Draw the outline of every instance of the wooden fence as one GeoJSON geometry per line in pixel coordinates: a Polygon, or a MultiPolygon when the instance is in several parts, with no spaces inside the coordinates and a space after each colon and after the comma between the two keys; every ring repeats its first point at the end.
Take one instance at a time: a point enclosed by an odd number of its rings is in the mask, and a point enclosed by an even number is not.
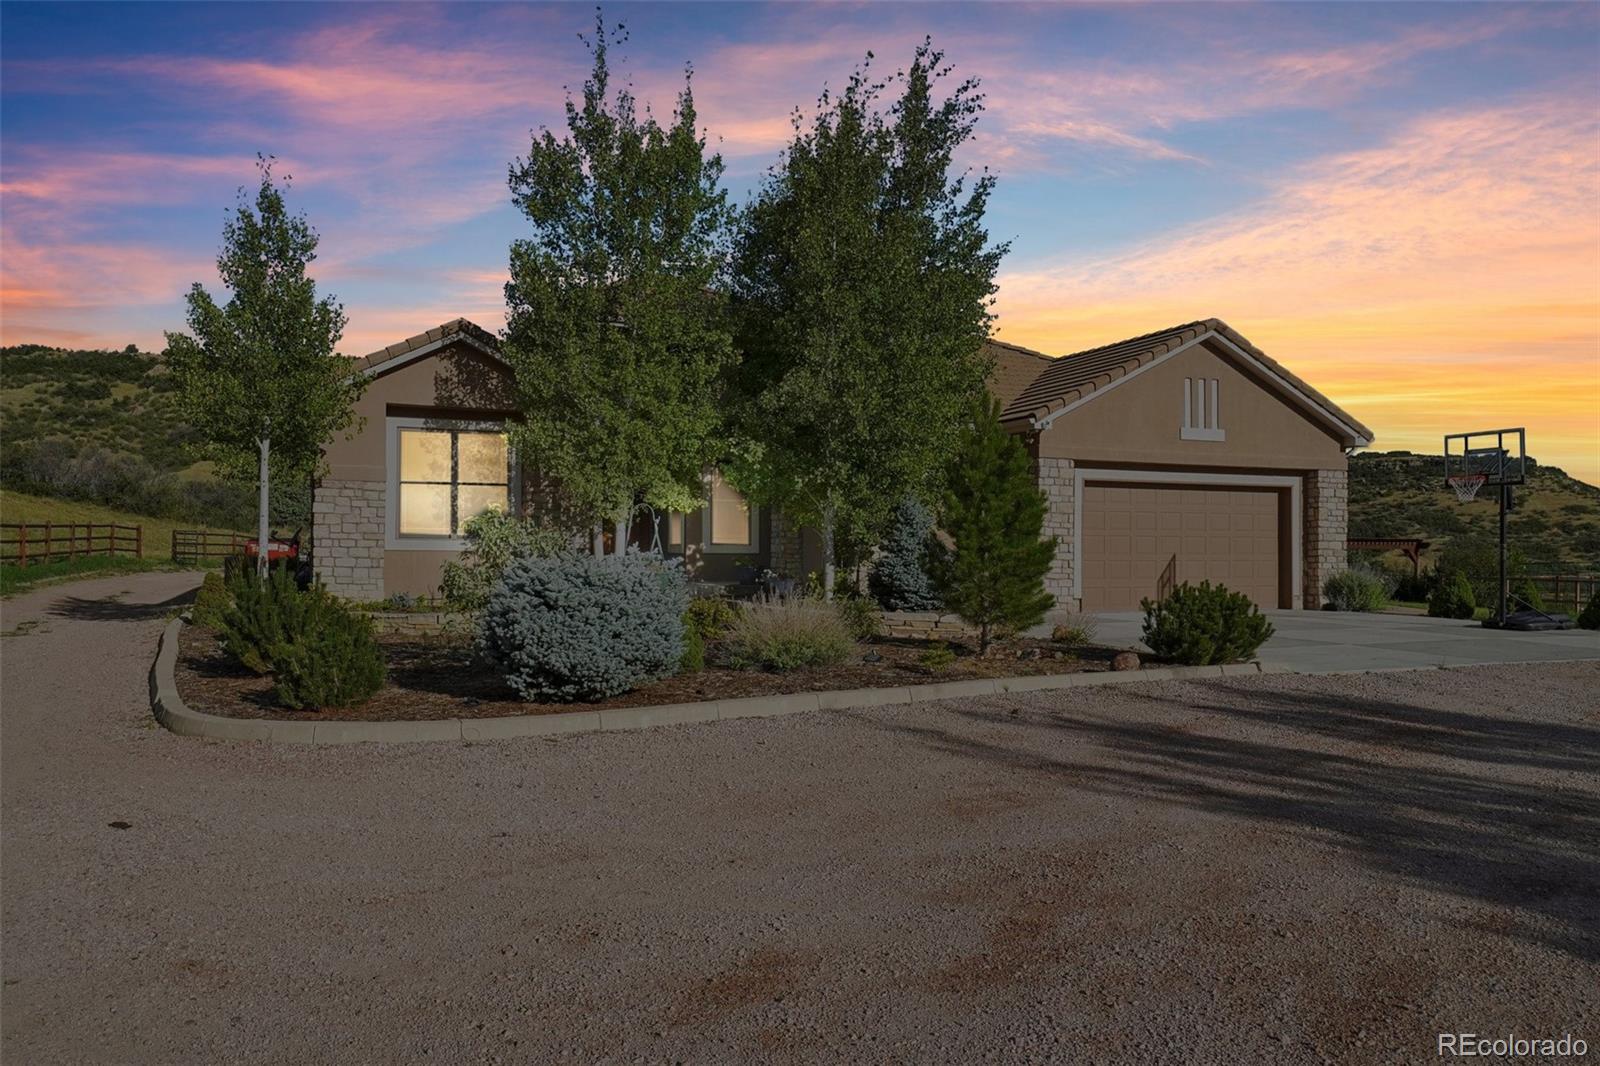
{"type": "Polygon", "coordinates": [[[126,556],[143,559],[143,525],[84,523],[0,523],[0,564],[23,566],[31,564],[58,561],[87,556],[126,556]]]}
{"type": "Polygon", "coordinates": [[[253,538],[245,534],[204,530],[173,530],[171,557],[173,562],[191,564],[241,554],[245,551],[246,542],[253,538]]]}
{"type": "Polygon", "coordinates": [[[1538,590],[1548,610],[1563,611],[1575,615],[1586,605],[1600,586],[1600,572],[1588,571],[1537,573],[1529,574],[1528,578],[1538,590]]]}

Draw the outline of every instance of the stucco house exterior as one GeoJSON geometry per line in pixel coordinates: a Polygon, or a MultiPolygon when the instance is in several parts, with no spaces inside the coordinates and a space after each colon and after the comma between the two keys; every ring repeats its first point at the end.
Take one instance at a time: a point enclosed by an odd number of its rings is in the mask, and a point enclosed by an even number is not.
{"type": "MultiPolygon", "coordinates": [[[[1347,455],[1371,442],[1373,433],[1218,319],[1200,321],[1058,358],[992,340],[985,347],[1005,426],[1025,439],[1050,506],[1046,529],[1062,544],[1047,583],[1062,610],[1123,611],[1184,581],[1219,580],[1269,608],[1317,608],[1323,579],[1344,566],[1347,455]]],[[[462,548],[461,528],[471,515],[494,505],[535,513],[545,502],[537,470],[522,469],[505,445],[504,427],[515,416],[509,374],[492,334],[459,318],[356,361],[371,381],[357,408],[360,430],[327,446],[327,469],[314,494],[313,548],[318,578],[334,592],[359,600],[436,592],[442,565],[462,548]]],[[[702,509],[636,522],[629,541],[679,555],[697,580],[728,583],[746,566],[799,575],[821,567],[820,538],[768,509],[753,507],[712,471],[702,509]]]]}

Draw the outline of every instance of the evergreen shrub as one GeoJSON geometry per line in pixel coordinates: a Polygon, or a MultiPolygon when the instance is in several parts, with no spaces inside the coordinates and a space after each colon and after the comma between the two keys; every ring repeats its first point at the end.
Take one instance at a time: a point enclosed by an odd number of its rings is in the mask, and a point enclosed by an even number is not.
{"type": "Polygon", "coordinates": [[[1161,601],[1143,600],[1141,604],[1144,611],[1143,640],[1157,656],[1190,665],[1211,665],[1250,659],[1275,630],[1248,596],[1206,581],[1198,585],[1183,583],[1161,601]]]}
{"type": "Polygon", "coordinates": [[[503,672],[509,685],[527,700],[592,701],[614,696],[676,672],[682,664],[688,592],[681,568],[632,550],[625,555],[599,557],[587,555],[525,556],[509,563],[489,596],[479,622],[477,648],[485,660],[503,672]]]}

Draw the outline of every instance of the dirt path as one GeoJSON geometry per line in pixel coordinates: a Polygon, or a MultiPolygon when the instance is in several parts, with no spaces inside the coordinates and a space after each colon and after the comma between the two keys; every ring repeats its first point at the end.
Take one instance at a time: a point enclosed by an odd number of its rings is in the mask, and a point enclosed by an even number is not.
{"type": "Polygon", "coordinates": [[[9,1062],[229,1062],[820,1061],[1383,1062],[1434,1059],[1437,1031],[1583,1036],[1600,1049],[1600,666],[1589,664],[1147,685],[501,744],[304,749],[199,741],[167,735],[149,720],[144,680],[161,622],[194,577],[152,574],[48,589],[0,605],[0,896],[3,900],[3,1058],[9,1062]]]}

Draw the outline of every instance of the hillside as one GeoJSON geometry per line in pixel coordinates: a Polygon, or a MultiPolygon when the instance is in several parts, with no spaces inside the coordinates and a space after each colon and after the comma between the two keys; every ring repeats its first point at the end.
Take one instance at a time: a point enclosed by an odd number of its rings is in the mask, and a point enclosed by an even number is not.
{"type": "MultiPolygon", "coordinates": [[[[0,349],[0,481],[7,489],[102,506],[172,521],[183,527],[214,526],[248,529],[255,525],[256,495],[253,485],[217,479],[208,463],[196,463],[191,448],[196,434],[181,418],[171,378],[161,357],[129,347],[121,351],[63,350],[41,345],[18,345],[0,349]]],[[[289,527],[309,525],[309,490],[305,484],[273,486],[274,524],[289,527]]]]}
{"type": "MultiPolygon", "coordinates": [[[[1432,542],[1434,553],[1456,538],[1496,537],[1499,510],[1492,496],[1463,505],[1443,483],[1443,456],[1400,452],[1361,453],[1350,460],[1349,529],[1351,537],[1418,537],[1432,542]]],[[[1530,461],[1528,483],[1515,493],[1515,507],[1508,520],[1508,542],[1521,549],[1531,564],[1558,564],[1600,569],[1600,488],[1578,481],[1561,470],[1530,461]]]]}
{"type": "Polygon", "coordinates": [[[83,523],[137,525],[143,527],[145,559],[169,559],[171,555],[172,532],[176,529],[208,529],[222,534],[229,530],[196,522],[138,514],[97,504],[43,497],[0,488],[0,519],[7,523],[52,524],[83,523]]]}
{"type": "Polygon", "coordinates": [[[194,435],[179,417],[170,379],[159,356],[129,348],[120,352],[53,349],[42,345],[21,345],[0,349],[0,454],[11,457],[19,447],[54,438],[70,439],[80,448],[100,447],[138,457],[158,471],[177,471],[191,463],[185,448],[194,435]]]}

